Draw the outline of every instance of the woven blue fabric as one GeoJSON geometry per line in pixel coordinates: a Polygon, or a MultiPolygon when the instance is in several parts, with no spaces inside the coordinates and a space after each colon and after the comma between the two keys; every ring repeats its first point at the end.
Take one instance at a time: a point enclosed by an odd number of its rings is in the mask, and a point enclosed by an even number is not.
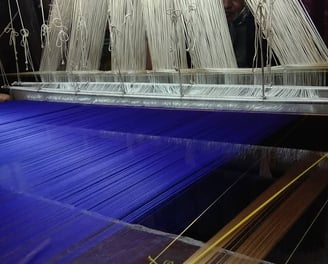
{"type": "Polygon", "coordinates": [[[53,258],[70,248],[77,249],[85,245],[90,246],[114,232],[113,225],[109,220],[100,220],[99,216],[121,220],[135,224],[162,204],[190,186],[238,153],[230,144],[255,144],[293,120],[293,117],[285,115],[154,109],[24,101],[13,101],[0,105],[0,149],[1,225],[0,262],[14,263],[25,258],[36,248],[45,241],[50,243],[34,259],[35,264],[53,258]]]}

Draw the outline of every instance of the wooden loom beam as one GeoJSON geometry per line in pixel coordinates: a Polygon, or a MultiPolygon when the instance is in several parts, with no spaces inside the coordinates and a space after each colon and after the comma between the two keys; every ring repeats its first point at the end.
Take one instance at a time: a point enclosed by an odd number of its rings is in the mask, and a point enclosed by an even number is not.
{"type": "MultiPolygon", "coordinates": [[[[216,263],[219,257],[227,261],[223,263],[259,263],[282,238],[296,221],[319,195],[328,185],[327,171],[320,168],[312,169],[291,192],[287,193],[287,198],[280,203],[274,211],[269,213],[267,218],[254,228],[255,231],[243,238],[236,248],[229,249],[230,244],[235,242],[241,236],[245,235],[245,231],[254,223],[253,219],[240,226],[232,235],[225,238],[220,243],[216,243],[227,233],[271,197],[313,164],[319,157],[315,155],[308,158],[290,169],[284,176],[279,179],[222,229],[200,249],[185,262],[186,264],[195,263],[216,263]],[[238,253],[227,258],[226,254],[222,256],[222,249],[224,248],[238,253]],[[246,256],[250,258],[242,258],[239,256],[246,256]],[[285,212],[288,208],[288,213],[285,212]]],[[[259,218],[263,212],[254,216],[255,220],[259,218]]]]}

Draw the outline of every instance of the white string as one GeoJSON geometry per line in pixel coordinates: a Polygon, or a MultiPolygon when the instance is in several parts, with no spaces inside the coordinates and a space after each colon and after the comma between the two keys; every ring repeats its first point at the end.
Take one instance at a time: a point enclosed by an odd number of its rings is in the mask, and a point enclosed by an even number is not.
{"type": "Polygon", "coordinates": [[[9,87],[10,85],[9,86],[9,81],[8,81],[4,67],[2,62],[0,58],[0,66],[1,74],[3,81],[4,87],[9,87]]]}
{"type": "Polygon", "coordinates": [[[255,17],[263,30],[263,34],[267,37],[271,33],[272,42],[272,48],[280,63],[286,65],[296,64],[301,65],[309,65],[314,64],[327,63],[328,59],[328,50],[321,37],[303,6],[299,0],[291,0],[287,1],[279,0],[272,1],[254,0],[245,0],[255,16],[255,17]],[[264,15],[262,19],[256,16],[258,8],[261,4],[264,15]]]}
{"type": "Polygon", "coordinates": [[[26,67],[26,71],[30,70],[29,69],[29,64],[31,67],[33,72],[34,70],[34,68],[31,55],[30,52],[28,39],[29,35],[29,31],[24,25],[23,19],[18,1],[19,0],[16,0],[16,3],[20,20],[22,28],[21,29],[19,32],[20,32],[22,39],[20,43],[24,50],[25,62],[26,67]]]}
{"type": "MultiPolygon", "coordinates": [[[[186,56],[189,51],[193,67],[207,70],[228,68],[232,70],[237,66],[222,1],[212,0],[106,0],[91,1],[83,0],[54,0],[50,14],[48,44],[44,49],[40,70],[53,71],[60,69],[69,71],[84,70],[97,70],[99,67],[106,23],[108,23],[110,38],[109,52],[111,53],[111,66],[113,71],[119,73],[110,80],[122,83],[128,79],[132,82],[138,81],[138,71],[145,70],[147,43],[148,42],[154,72],[168,72],[187,68],[186,56]]],[[[264,37],[268,40],[267,60],[265,64],[270,66],[271,52],[271,45],[275,53],[283,57],[285,53],[290,53],[284,46],[285,42],[290,42],[287,37],[290,31],[281,33],[283,26],[277,25],[277,18],[280,18],[281,6],[287,7],[280,0],[248,0],[247,2],[261,27],[262,32],[258,31],[257,39],[264,37]],[[257,16],[259,3],[263,5],[261,19],[257,16]],[[278,42],[281,34],[281,43],[278,42]]],[[[178,74],[167,77],[168,82],[175,82],[193,84],[214,84],[218,82],[228,84],[240,84],[244,82],[248,84],[258,84],[260,79],[258,73],[247,74],[243,75],[227,72],[219,76],[194,72],[186,77],[178,74]]],[[[305,85],[314,83],[316,75],[305,71],[296,73],[281,74],[278,81],[283,80],[284,84],[300,84],[305,85]]],[[[149,74],[141,80],[151,82],[163,82],[163,74],[149,74]]],[[[279,90],[271,93],[283,96],[285,92],[279,90]]],[[[290,56],[295,57],[297,50],[302,48],[296,47],[290,56]]],[[[302,10],[300,19],[308,19],[302,10]]],[[[323,77],[319,76],[317,83],[323,83],[323,77]]],[[[227,89],[227,93],[240,93],[240,89],[235,92],[227,89]]],[[[314,95],[292,90],[296,94],[303,93],[309,96],[314,95]]],[[[55,75],[50,78],[59,78],[55,75]]],[[[61,81],[71,77],[67,76],[61,81]]]]}
{"type": "Polygon", "coordinates": [[[232,44],[229,30],[222,1],[212,0],[174,0],[181,10],[183,14],[188,46],[192,62],[195,68],[236,68],[237,64],[232,44]]]}
{"type": "MultiPolygon", "coordinates": [[[[86,19],[82,11],[82,5],[81,1],[78,1],[78,6],[79,6],[78,10],[79,16],[78,14],[77,31],[79,32],[81,44],[81,59],[82,69],[86,69],[87,65],[87,54],[86,46],[87,46],[86,42],[88,41],[88,37],[89,33],[87,28],[86,19]]],[[[95,30],[98,28],[96,27],[93,29],[95,30]]]]}
{"type": "Polygon", "coordinates": [[[152,65],[154,70],[164,70],[182,68],[187,68],[186,45],[183,26],[184,23],[181,10],[176,4],[174,0],[169,0],[165,1],[159,0],[142,0],[144,19],[146,26],[148,43],[152,60],[152,65]]]}
{"type": "Polygon", "coordinates": [[[11,8],[10,0],[8,0],[9,13],[10,17],[10,27],[7,27],[5,30],[5,32],[10,34],[9,43],[10,46],[13,46],[14,50],[15,60],[18,61],[18,57],[16,37],[20,36],[19,35],[19,34],[15,29],[13,25],[13,20],[11,8]]]}
{"type": "Polygon", "coordinates": [[[63,25],[63,22],[61,16],[61,11],[58,4],[58,0],[55,0],[55,7],[57,10],[58,17],[54,19],[54,26],[58,28],[59,30],[57,37],[56,43],[56,47],[60,48],[61,60],[61,64],[63,65],[65,64],[65,60],[67,56],[67,47],[69,39],[69,34],[67,33],[68,29],[68,28],[63,25]]]}
{"type": "Polygon", "coordinates": [[[146,30],[142,4],[141,0],[134,1],[128,0],[119,1],[111,0],[109,1],[110,19],[110,29],[112,64],[112,70],[117,71],[117,70],[136,71],[145,70],[146,66],[146,51],[147,46],[146,37],[146,30]]]}
{"type": "MultiPolygon", "coordinates": [[[[17,11],[10,21],[6,26],[0,35],[0,39],[4,34],[10,33],[11,29],[11,26],[12,24],[15,20],[18,14],[18,11],[17,11]]],[[[11,13],[11,11],[9,12],[11,13]]],[[[11,14],[9,15],[11,16],[11,14]]]]}
{"type": "MultiPolygon", "coordinates": [[[[49,33],[44,47],[40,65],[40,71],[44,71],[47,72],[51,71],[55,71],[59,69],[63,69],[66,62],[68,45],[69,41],[69,34],[71,26],[72,21],[73,3],[74,0],[54,0],[50,6],[48,24],[49,33]]],[[[44,74],[42,78],[47,78],[44,74]]],[[[46,76],[50,78],[52,76],[46,76]]]]}
{"type": "Polygon", "coordinates": [[[254,17],[255,21],[256,29],[255,27],[255,32],[254,45],[255,51],[253,59],[252,67],[253,69],[257,67],[258,63],[259,55],[258,53],[259,49],[259,44],[262,40],[262,34],[261,30],[263,30],[264,25],[262,24],[264,19],[263,10],[263,0],[260,0],[260,1],[256,9],[254,17]],[[259,21],[259,23],[256,22],[259,21]]]}
{"type": "Polygon", "coordinates": [[[8,7],[10,19],[10,27],[7,27],[7,29],[5,29],[5,32],[10,34],[9,41],[9,45],[12,46],[13,46],[14,54],[16,69],[17,77],[19,83],[20,81],[20,76],[19,74],[20,72],[18,60],[18,55],[16,38],[20,35],[18,33],[15,29],[13,23],[13,18],[12,13],[10,0],[8,0],[8,7]]]}
{"type": "Polygon", "coordinates": [[[104,41],[107,15],[107,0],[99,0],[96,2],[84,0],[75,0],[74,2],[72,16],[72,25],[70,35],[70,43],[68,51],[67,63],[66,70],[70,71],[73,70],[95,70],[99,68],[104,41]]]}
{"type": "Polygon", "coordinates": [[[266,59],[267,57],[266,65],[269,67],[271,67],[272,63],[272,55],[273,57],[272,48],[272,36],[273,38],[272,25],[273,16],[274,2],[277,0],[268,0],[269,2],[269,9],[265,32],[264,35],[266,36],[267,42],[267,52],[266,59]]]}
{"type": "Polygon", "coordinates": [[[299,247],[302,243],[306,237],[317,220],[320,216],[321,214],[324,210],[328,203],[328,199],[327,199],[324,204],[319,211],[313,220],[310,225],[305,232],[296,246],[286,261],[285,264],[288,264],[292,258],[299,247]]]}
{"type": "Polygon", "coordinates": [[[43,4],[43,0],[40,0],[40,4],[42,19],[42,23],[40,33],[41,45],[42,50],[47,42],[48,44],[49,42],[49,27],[46,22],[45,19],[44,8],[43,4]]]}

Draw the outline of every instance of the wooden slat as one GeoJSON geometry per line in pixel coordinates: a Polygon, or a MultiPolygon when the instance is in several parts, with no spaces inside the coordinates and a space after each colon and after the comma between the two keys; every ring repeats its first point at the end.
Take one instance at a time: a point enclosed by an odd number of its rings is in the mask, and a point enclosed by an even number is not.
{"type": "MultiPolygon", "coordinates": [[[[319,170],[314,170],[309,176],[276,210],[258,226],[256,230],[250,235],[236,251],[241,254],[244,254],[255,259],[264,259],[274,247],[284,236],[288,231],[303,214],[305,211],[322,192],[328,185],[328,180],[327,173],[319,170]]],[[[225,262],[226,263],[242,264],[246,262],[233,260],[225,262]]]]}
{"type": "MultiPolygon", "coordinates": [[[[183,263],[188,264],[211,263],[217,254],[224,248],[229,249],[229,244],[232,243],[235,238],[240,236],[247,227],[251,225],[254,219],[251,219],[234,232],[229,236],[222,240],[222,236],[223,237],[243,220],[258,208],[266,201],[272,197],[273,195],[286,186],[286,185],[303,172],[319,159],[320,159],[320,155],[312,154],[288,170],[283,177],[280,178],[242,211],[230,222],[213,237],[206,244],[187,260],[183,263]],[[217,241],[221,241],[218,244],[217,241]]],[[[249,260],[247,263],[251,263],[249,260]]],[[[293,198],[294,200],[298,198],[293,198]]]]}

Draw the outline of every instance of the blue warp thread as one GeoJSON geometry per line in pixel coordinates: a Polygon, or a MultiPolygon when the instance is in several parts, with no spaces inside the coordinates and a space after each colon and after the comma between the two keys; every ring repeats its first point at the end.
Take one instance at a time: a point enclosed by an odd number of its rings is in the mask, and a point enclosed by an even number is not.
{"type": "Polygon", "coordinates": [[[32,263],[41,263],[45,260],[60,256],[66,261],[80,253],[120,229],[111,219],[116,219],[135,224],[161,205],[193,184],[238,153],[222,143],[241,144],[255,144],[294,119],[285,115],[153,109],[126,107],[120,107],[25,101],[13,101],[0,105],[0,194],[1,207],[0,230],[0,262],[9,263],[17,263],[45,241],[49,241],[34,258],[32,263]],[[63,251],[73,249],[65,255],[63,251]]]}

